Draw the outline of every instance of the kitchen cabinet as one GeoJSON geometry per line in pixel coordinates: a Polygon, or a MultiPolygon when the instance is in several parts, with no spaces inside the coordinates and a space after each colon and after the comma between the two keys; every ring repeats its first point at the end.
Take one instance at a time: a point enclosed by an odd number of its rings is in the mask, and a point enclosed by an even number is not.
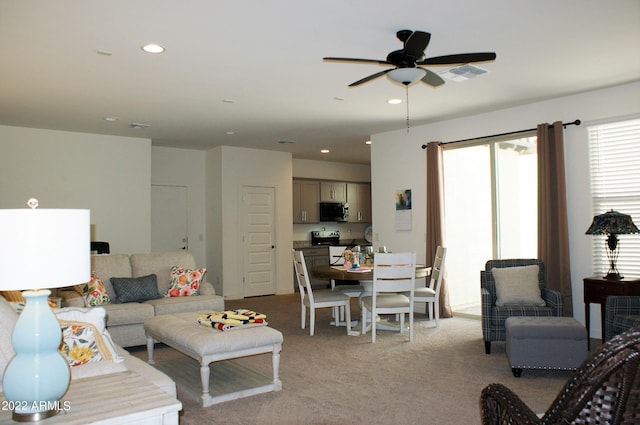
{"type": "MultiPolygon", "coordinates": [[[[319,247],[308,247],[296,249],[298,251],[302,250],[308,272],[313,267],[323,265],[330,265],[329,250],[328,246],[321,246],[319,247]]],[[[320,279],[309,277],[313,289],[320,288],[330,288],[330,281],[327,279],[320,279]]],[[[299,290],[297,280],[295,274],[295,268],[294,271],[294,289],[297,293],[299,290]]]]}
{"type": "Polygon", "coordinates": [[[347,184],[343,182],[332,182],[324,181],[320,183],[320,200],[323,201],[343,202],[347,202],[347,198],[346,189],[347,184]]]}
{"type": "Polygon", "coordinates": [[[367,183],[347,183],[347,200],[349,207],[349,218],[348,222],[355,223],[372,223],[371,198],[371,186],[367,183]]]}
{"type": "Polygon", "coordinates": [[[318,181],[294,180],[293,183],[293,223],[319,223],[319,212],[320,186],[318,181]]]}

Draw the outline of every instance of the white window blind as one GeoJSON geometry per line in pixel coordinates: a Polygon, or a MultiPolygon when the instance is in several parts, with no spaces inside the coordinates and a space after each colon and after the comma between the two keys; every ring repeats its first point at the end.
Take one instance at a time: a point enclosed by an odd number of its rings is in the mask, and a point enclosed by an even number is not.
{"type": "MultiPolygon", "coordinates": [[[[591,182],[593,215],[601,214],[612,209],[631,216],[636,226],[640,226],[640,118],[619,122],[596,125],[588,127],[590,158],[591,182]]],[[[617,265],[620,274],[628,278],[640,278],[640,233],[630,235],[619,235],[619,254],[617,265]]],[[[609,267],[606,254],[605,236],[593,236],[594,275],[605,275],[609,267]]]]}

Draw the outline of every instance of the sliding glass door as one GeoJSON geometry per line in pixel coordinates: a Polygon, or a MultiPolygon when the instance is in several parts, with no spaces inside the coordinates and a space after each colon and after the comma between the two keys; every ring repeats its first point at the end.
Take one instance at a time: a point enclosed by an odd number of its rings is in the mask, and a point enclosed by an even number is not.
{"type": "Polygon", "coordinates": [[[487,260],[494,258],[535,258],[537,254],[537,168],[535,137],[517,137],[508,139],[476,141],[472,144],[453,144],[445,147],[443,154],[446,234],[447,248],[447,280],[449,287],[451,304],[454,310],[480,304],[479,272],[487,260]]]}

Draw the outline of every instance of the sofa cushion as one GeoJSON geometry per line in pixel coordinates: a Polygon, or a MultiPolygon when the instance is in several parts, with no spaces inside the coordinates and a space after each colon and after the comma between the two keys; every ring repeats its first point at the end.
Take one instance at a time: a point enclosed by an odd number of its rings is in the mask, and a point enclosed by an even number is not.
{"type": "Polygon", "coordinates": [[[167,294],[169,287],[170,270],[173,265],[187,269],[196,269],[195,259],[192,254],[187,252],[158,252],[156,253],[132,254],[130,258],[132,273],[132,277],[142,276],[150,274],[156,274],[157,280],[158,290],[160,294],[167,294]]]}
{"type": "Polygon", "coordinates": [[[101,307],[105,309],[107,314],[106,321],[108,327],[123,325],[141,324],[148,318],[154,316],[154,310],[153,306],[143,303],[132,303],[118,304],[112,303],[101,307]]]}
{"type": "Polygon", "coordinates": [[[143,304],[153,306],[155,315],[160,315],[173,314],[185,312],[218,311],[224,311],[224,300],[222,297],[213,295],[202,295],[195,297],[166,297],[159,299],[147,301],[143,304]]]}
{"type": "Polygon", "coordinates": [[[166,295],[170,297],[187,296],[195,296],[199,295],[199,288],[200,284],[203,280],[206,273],[206,268],[190,269],[186,269],[182,267],[172,266],[170,269],[170,285],[166,295]]]}
{"type": "Polygon", "coordinates": [[[92,269],[101,279],[105,287],[106,292],[112,301],[117,297],[110,281],[111,277],[132,277],[131,265],[128,254],[99,254],[91,256],[91,263],[92,269]]]}
{"type": "Polygon", "coordinates": [[[0,297],[0,377],[0,393],[2,390],[2,380],[6,367],[15,354],[12,344],[12,338],[13,330],[18,319],[18,314],[16,311],[5,298],[0,297]]]}
{"type": "Polygon", "coordinates": [[[120,304],[134,302],[141,302],[162,297],[160,296],[157,285],[157,276],[153,274],[133,278],[129,277],[111,277],[111,283],[116,294],[115,303],[120,304]]]}
{"type": "Polygon", "coordinates": [[[492,268],[491,271],[495,280],[496,290],[496,306],[502,306],[516,304],[526,305],[545,306],[546,304],[541,296],[538,278],[539,269],[538,265],[531,265],[527,266],[498,268],[492,268]]]}

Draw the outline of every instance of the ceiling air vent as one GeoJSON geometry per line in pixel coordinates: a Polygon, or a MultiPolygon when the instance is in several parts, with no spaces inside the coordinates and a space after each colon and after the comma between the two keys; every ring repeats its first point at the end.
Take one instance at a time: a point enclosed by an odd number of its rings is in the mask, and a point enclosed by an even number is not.
{"type": "Polygon", "coordinates": [[[441,77],[451,81],[460,82],[468,80],[484,74],[488,72],[488,71],[484,69],[477,66],[467,64],[460,66],[451,68],[442,71],[437,74],[441,77]]]}

